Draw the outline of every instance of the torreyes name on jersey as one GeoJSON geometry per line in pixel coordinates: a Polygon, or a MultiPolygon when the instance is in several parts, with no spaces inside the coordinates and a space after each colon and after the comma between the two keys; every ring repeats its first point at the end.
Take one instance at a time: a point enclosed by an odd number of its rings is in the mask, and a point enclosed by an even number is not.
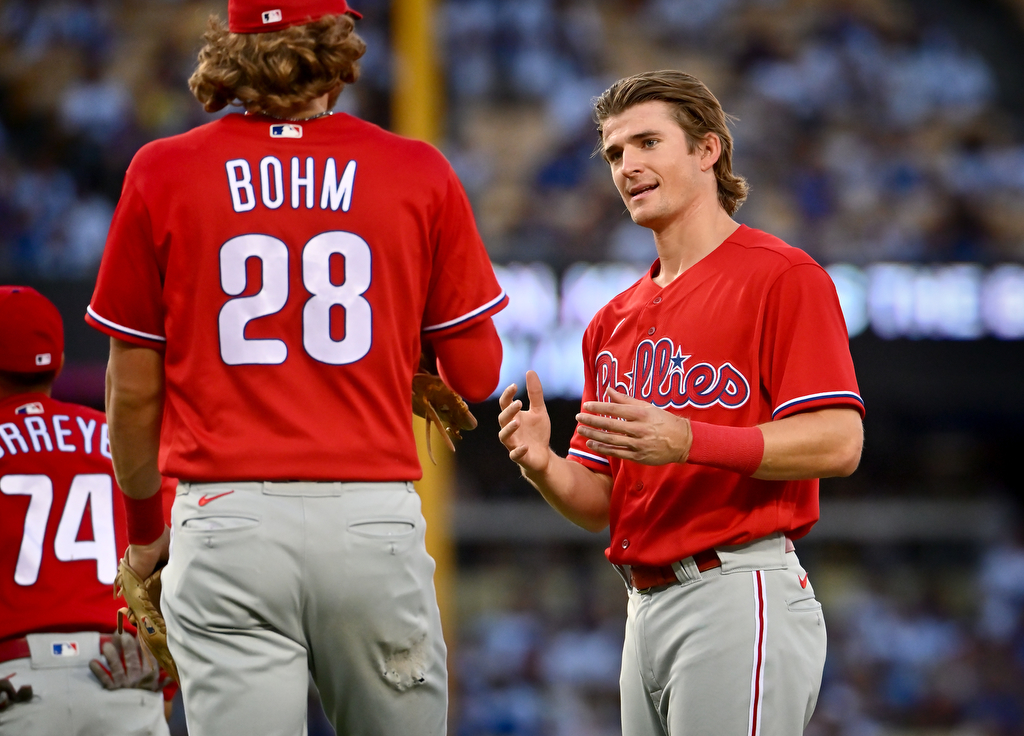
{"type": "Polygon", "coordinates": [[[80,450],[90,455],[95,447],[104,458],[111,458],[107,423],[100,423],[97,437],[97,420],[75,417],[74,423],[68,415],[54,414],[49,417],[49,424],[43,416],[21,416],[22,427],[15,422],[0,423],[0,459],[6,454],[16,455],[20,452],[76,452],[80,450]]]}
{"type": "Polygon", "coordinates": [[[357,167],[355,159],[347,162],[339,178],[337,161],[331,156],[321,165],[311,156],[291,156],[287,165],[279,158],[268,154],[255,165],[243,158],[233,159],[226,162],[227,181],[233,210],[238,213],[253,211],[259,201],[267,209],[276,210],[288,202],[292,209],[313,209],[319,196],[319,209],[348,212],[351,206],[357,167]],[[286,169],[289,174],[285,183],[286,169]]]}

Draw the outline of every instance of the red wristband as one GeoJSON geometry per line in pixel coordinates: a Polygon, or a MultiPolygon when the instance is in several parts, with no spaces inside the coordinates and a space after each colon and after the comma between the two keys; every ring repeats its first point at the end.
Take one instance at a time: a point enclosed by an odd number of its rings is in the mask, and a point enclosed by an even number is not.
{"type": "Polygon", "coordinates": [[[147,499],[137,499],[124,495],[128,536],[129,544],[138,545],[147,545],[155,541],[162,535],[165,525],[163,513],[162,493],[159,491],[147,499]]]}
{"type": "Polygon", "coordinates": [[[745,476],[753,475],[761,464],[764,452],[764,435],[758,427],[734,427],[691,421],[692,443],[687,462],[709,466],[738,473],[745,476]]]}

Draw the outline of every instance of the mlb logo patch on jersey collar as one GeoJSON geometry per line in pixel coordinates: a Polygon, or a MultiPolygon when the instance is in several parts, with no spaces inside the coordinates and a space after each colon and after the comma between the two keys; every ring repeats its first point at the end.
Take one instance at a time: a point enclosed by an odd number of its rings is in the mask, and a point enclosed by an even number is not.
{"type": "Polygon", "coordinates": [[[79,646],[77,642],[73,641],[68,641],[64,642],[53,642],[51,646],[52,655],[56,657],[74,657],[79,656],[79,646]]]}
{"type": "Polygon", "coordinates": [[[289,123],[281,123],[270,125],[270,137],[275,138],[288,138],[297,139],[302,138],[303,134],[302,126],[289,123]]]}
{"type": "Polygon", "coordinates": [[[36,415],[45,413],[44,405],[40,402],[29,402],[31,403],[23,404],[15,409],[15,415],[36,415]]]}

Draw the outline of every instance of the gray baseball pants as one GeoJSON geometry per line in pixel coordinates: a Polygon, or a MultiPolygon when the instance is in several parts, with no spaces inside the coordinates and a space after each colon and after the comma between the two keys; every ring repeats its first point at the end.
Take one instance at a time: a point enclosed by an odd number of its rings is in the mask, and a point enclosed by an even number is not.
{"type": "Polygon", "coordinates": [[[29,658],[11,660],[0,664],[0,677],[9,677],[15,689],[27,684],[32,686],[34,699],[25,703],[14,703],[0,714],[0,736],[166,736],[169,732],[165,718],[163,693],[132,689],[106,690],[88,667],[89,660],[100,658],[100,634],[96,632],[31,634],[27,636],[31,654],[29,658]]]}
{"type": "Polygon", "coordinates": [[[715,548],[723,566],[700,573],[690,557],[676,568],[681,583],[644,592],[630,591],[620,683],[623,736],[796,736],[804,732],[817,700],[826,652],[826,632],[821,607],[795,552],[785,553],[785,538],[780,534],[737,547],[715,548]]]}
{"type": "Polygon", "coordinates": [[[446,653],[433,583],[434,562],[426,552],[420,500],[410,483],[180,483],[172,514],[171,559],[163,574],[162,606],[167,621],[169,648],[177,663],[190,736],[297,736],[306,732],[307,671],[314,676],[327,714],[339,736],[442,736],[446,731],[447,693],[446,653]]]}

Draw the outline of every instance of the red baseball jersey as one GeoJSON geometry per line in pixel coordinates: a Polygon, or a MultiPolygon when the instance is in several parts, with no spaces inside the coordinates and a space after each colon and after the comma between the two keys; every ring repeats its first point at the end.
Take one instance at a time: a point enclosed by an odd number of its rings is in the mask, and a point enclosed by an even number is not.
{"type": "MultiPolygon", "coordinates": [[[[583,401],[604,400],[609,387],[693,420],[728,426],[752,426],[811,409],[848,406],[864,413],[849,349],[847,332],[835,289],[827,273],[803,252],[766,233],[742,225],[723,244],[663,289],[652,280],[658,266],[599,311],[583,337],[585,385],[583,401]]],[[[588,449],[578,431],[572,438],[569,458],[613,478],[608,557],[615,564],[665,565],[711,547],[744,543],[780,531],[795,539],[805,535],[818,518],[818,480],[766,481],[698,464],[650,466],[605,457],[588,449]]]]}
{"type": "Polygon", "coordinates": [[[437,150],[342,113],[305,122],[283,122],[260,115],[233,114],[181,135],[148,144],[139,151],[128,170],[86,320],[111,336],[164,351],[166,390],[159,463],[164,474],[193,481],[246,480],[412,480],[421,476],[411,422],[411,378],[420,357],[422,337],[453,332],[489,317],[507,304],[477,231],[468,200],[450,165],[437,150]]]}
{"type": "Polygon", "coordinates": [[[120,604],[111,596],[119,557],[127,545],[124,508],[120,490],[114,481],[105,416],[101,412],[82,406],[55,401],[42,394],[19,394],[0,401],[0,640],[37,631],[112,631],[116,625],[116,612],[120,604]]]}

